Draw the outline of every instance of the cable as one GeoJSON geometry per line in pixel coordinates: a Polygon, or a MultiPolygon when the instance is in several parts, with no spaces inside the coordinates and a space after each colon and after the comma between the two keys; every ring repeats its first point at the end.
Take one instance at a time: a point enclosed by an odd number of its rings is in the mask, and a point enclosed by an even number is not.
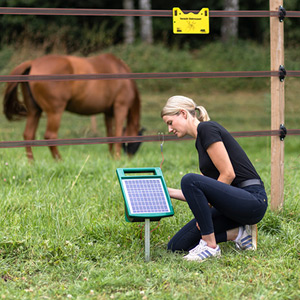
{"type": "MultiPolygon", "coordinates": [[[[32,8],[10,7],[0,7],[0,14],[27,15],[62,15],[66,16],[70,15],[75,16],[142,16],[165,17],[172,17],[173,15],[172,10],[158,10],[118,9],[79,9],[70,8],[32,8]]],[[[209,17],[280,17],[280,11],[258,10],[230,11],[218,10],[209,10],[209,17]]],[[[300,17],[300,12],[294,11],[286,11],[286,17],[300,17]]],[[[184,13],[190,13],[190,12],[198,14],[200,10],[183,10],[184,13]]]]}
{"type": "Polygon", "coordinates": [[[164,139],[164,133],[162,132],[158,132],[159,139],[161,144],[160,143],[161,152],[162,160],[160,166],[161,170],[162,169],[162,165],[164,161],[163,149],[164,139]]]}
{"type": "MultiPolygon", "coordinates": [[[[280,71],[222,71],[220,72],[170,72],[148,73],[108,73],[86,74],[70,74],[48,75],[4,75],[0,76],[0,82],[18,82],[41,81],[63,81],[86,80],[104,80],[127,79],[161,79],[200,78],[230,78],[253,77],[280,77],[280,71]]],[[[286,71],[286,76],[293,76],[300,77],[300,71],[286,71]]]]}
{"type": "MultiPolygon", "coordinates": [[[[51,146],[61,146],[97,144],[123,143],[148,142],[161,142],[161,137],[157,135],[148,135],[144,136],[138,136],[116,137],[109,137],[87,138],[62,139],[36,140],[14,141],[0,141],[0,148],[9,148],[28,147],[51,146]]],[[[230,132],[235,137],[255,137],[272,136],[276,136],[281,137],[282,131],[280,130],[264,130],[260,131],[248,131],[230,132]]],[[[164,141],[179,141],[192,140],[195,139],[189,136],[179,138],[174,135],[164,135],[164,141]]],[[[290,129],[287,131],[287,135],[300,135],[300,129],[290,129]]]]}

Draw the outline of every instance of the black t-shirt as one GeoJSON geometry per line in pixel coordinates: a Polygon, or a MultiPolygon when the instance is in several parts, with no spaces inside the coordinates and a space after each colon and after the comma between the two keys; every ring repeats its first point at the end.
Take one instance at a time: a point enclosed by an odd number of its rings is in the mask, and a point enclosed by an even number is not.
{"type": "Polygon", "coordinates": [[[236,176],[231,185],[236,186],[243,181],[250,179],[261,179],[244,151],[238,143],[226,129],[216,122],[212,121],[208,121],[206,122],[202,122],[198,125],[197,130],[196,147],[198,151],[199,159],[199,167],[203,175],[216,179],[219,177],[219,172],[211,160],[206,150],[212,144],[216,142],[222,141],[227,151],[233,167],[236,176]]]}

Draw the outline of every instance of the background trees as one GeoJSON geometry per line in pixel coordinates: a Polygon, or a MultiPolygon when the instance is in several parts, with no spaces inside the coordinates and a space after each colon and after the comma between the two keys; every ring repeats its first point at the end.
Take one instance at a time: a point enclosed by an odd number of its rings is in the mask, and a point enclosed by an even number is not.
{"type": "MultiPolygon", "coordinates": [[[[152,44],[153,42],[153,35],[152,18],[148,16],[142,16],[144,17],[140,17],[140,36],[141,40],[147,43],[152,44]]],[[[128,17],[124,17],[124,40],[125,44],[131,44],[134,42],[135,38],[135,30],[134,17],[132,16],[126,16],[128,17]]],[[[151,8],[151,0],[139,0],[139,6],[138,8],[142,10],[150,10],[151,8]]],[[[123,8],[126,9],[137,9],[135,6],[134,0],[123,0],[123,8]]]]}
{"type": "MultiPolygon", "coordinates": [[[[223,18],[222,23],[221,29],[221,33],[222,41],[227,42],[231,39],[237,39],[238,37],[238,18],[236,17],[230,17],[226,18],[223,18]]],[[[239,0],[224,0],[224,10],[232,11],[236,11],[239,10],[239,0]]]]}
{"type": "MultiPolygon", "coordinates": [[[[126,44],[131,44],[134,42],[135,38],[135,34],[134,17],[132,16],[128,16],[124,18],[124,40],[126,44]]],[[[123,8],[126,9],[134,9],[134,1],[132,0],[123,0],[123,8]]]]}
{"type": "MultiPolygon", "coordinates": [[[[25,42],[43,47],[47,53],[56,48],[61,48],[68,52],[73,52],[79,49],[85,54],[119,43],[131,43],[135,40],[140,39],[149,43],[154,41],[161,42],[167,45],[175,45],[179,47],[198,48],[205,43],[221,39],[225,42],[230,42],[232,37],[241,39],[254,40],[260,43],[269,42],[269,18],[210,18],[210,34],[205,36],[189,35],[176,35],[176,38],[172,33],[172,22],[170,18],[124,17],[95,17],[73,16],[36,16],[0,15],[0,29],[2,34],[0,38],[0,45],[8,44],[21,45],[25,42]]],[[[185,9],[199,10],[203,7],[207,7],[211,10],[233,9],[248,10],[269,10],[269,0],[209,0],[198,2],[190,0],[117,0],[113,1],[107,0],[54,0],[50,1],[38,0],[0,0],[0,6],[31,7],[81,8],[108,8],[147,9],[170,10],[176,6],[185,9]]],[[[300,40],[300,23],[299,18],[286,18],[285,23],[285,35],[286,45],[296,45],[300,40]]],[[[290,10],[300,10],[300,0],[285,1],[285,9],[290,10]]]]}

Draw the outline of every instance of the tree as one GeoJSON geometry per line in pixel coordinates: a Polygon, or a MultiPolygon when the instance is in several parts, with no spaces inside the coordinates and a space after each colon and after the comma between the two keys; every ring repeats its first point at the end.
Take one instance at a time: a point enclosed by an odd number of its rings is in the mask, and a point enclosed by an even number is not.
{"type": "MultiPolygon", "coordinates": [[[[226,42],[233,39],[237,39],[238,37],[238,18],[236,17],[225,17],[227,18],[223,18],[221,29],[221,37],[223,42],[226,42]]],[[[239,0],[224,0],[224,10],[229,11],[235,11],[239,10],[239,0]]]]}
{"type": "MultiPolygon", "coordinates": [[[[152,21],[152,17],[148,16],[144,16],[140,17],[140,33],[142,41],[151,44],[153,43],[153,36],[152,21]]],[[[139,8],[142,10],[150,10],[151,8],[151,0],[139,0],[139,8]]]]}
{"type": "MultiPolygon", "coordinates": [[[[125,44],[131,44],[134,42],[135,38],[134,18],[133,16],[132,16],[126,16],[124,19],[124,40],[125,44]]],[[[123,8],[126,9],[134,9],[134,1],[132,0],[123,0],[123,8]]]]}

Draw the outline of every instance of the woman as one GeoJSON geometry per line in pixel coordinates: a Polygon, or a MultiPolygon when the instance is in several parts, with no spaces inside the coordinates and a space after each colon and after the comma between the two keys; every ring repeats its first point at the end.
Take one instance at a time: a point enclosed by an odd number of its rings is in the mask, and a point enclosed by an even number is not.
{"type": "Polygon", "coordinates": [[[211,121],[204,107],[196,105],[192,99],[182,96],[174,96],[169,98],[161,113],[161,117],[168,127],[168,131],[173,133],[179,138],[189,135],[195,138],[199,159],[199,166],[203,175],[197,174],[186,174],[181,181],[181,189],[167,188],[171,198],[182,200],[187,202],[195,218],[183,227],[169,242],[168,249],[175,251],[189,251],[184,259],[200,261],[213,256],[218,256],[222,253],[217,243],[229,241],[235,241],[237,248],[242,250],[251,249],[256,250],[256,225],[263,217],[267,208],[267,197],[263,183],[249,159],[241,147],[225,128],[215,122],[211,121]]]}

